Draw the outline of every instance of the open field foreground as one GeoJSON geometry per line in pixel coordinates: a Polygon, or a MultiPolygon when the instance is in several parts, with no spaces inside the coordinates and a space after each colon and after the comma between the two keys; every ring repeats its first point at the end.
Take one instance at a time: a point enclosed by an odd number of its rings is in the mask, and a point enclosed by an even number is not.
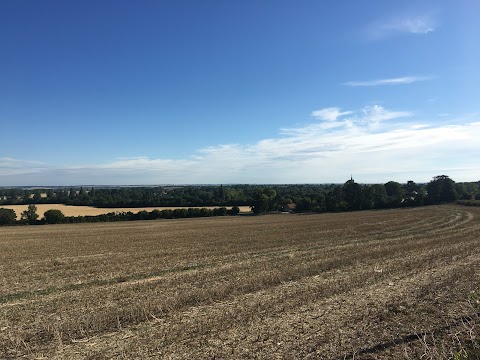
{"type": "Polygon", "coordinates": [[[479,337],[480,229],[480,208],[453,206],[311,215],[276,215],[252,217],[231,217],[44,226],[3,227],[0,231],[0,358],[46,358],[83,359],[126,358],[205,359],[375,359],[408,358],[441,359],[463,354],[459,343],[474,350],[479,337]]]}
{"type": "MultiPolygon", "coordinates": [[[[156,209],[158,210],[173,209],[180,209],[184,208],[187,209],[190,207],[154,207],[132,208],[98,208],[90,206],[75,206],[60,204],[34,204],[37,208],[37,213],[39,214],[40,218],[44,216],[44,212],[51,209],[57,209],[63,212],[64,216],[93,216],[105,214],[113,212],[128,212],[137,213],[144,210],[150,212],[156,209]]],[[[0,208],[13,209],[17,215],[17,219],[20,219],[21,213],[27,209],[29,205],[0,205],[0,208]]],[[[239,206],[241,213],[247,213],[251,211],[250,206],[239,206]]],[[[217,207],[214,206],[205,206],[205,208],[213,209],[217,207]]],[[[231,209],[231,206],[226,207],[231,209]]]]}

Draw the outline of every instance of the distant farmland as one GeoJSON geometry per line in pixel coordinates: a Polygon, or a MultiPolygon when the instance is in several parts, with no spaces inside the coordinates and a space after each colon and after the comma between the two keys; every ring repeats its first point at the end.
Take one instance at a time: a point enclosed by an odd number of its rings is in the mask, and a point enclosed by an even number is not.
{"type": "Polygon", "coordinates": [[[337,359],[446,358],[462,351],[462,345],[474,350],[479,338],[480,230],[480,209],[449,205],[394,210],[312,215],[274,215],[251,217],[231,217],[44,226],[3,227],[0,234],[0,358],[39,358],[92,359],[115,358],[224,359],[337,359]]]}
{"type": "MultiPolygon", "coordinates": [[[[62,211],[67,216],[92,216],[110,213],[113,212],[129,212],[137,213],[143,210],[150,211],[157,209],[159,210],[172,209],[190,208],[193,206],[187,207],[154,207],[132,208],[99,208],[88,206],[74,206],[59,204],[35,204],[38,213],[40,217],[43,217],[44,212],[50,209],[57,209],[62,211]]],[[[22,212],[28,208],[28,205],[0,205],[0,208],[13,209],[17,215],[17,219],[19,219],[22,212]]],[[[250,206],[239,206],[241,212],[245,213],[251,211],[250,206]]],[[[206,206],[205,208],[213,209],[216,206],[206,206]]],[[[226,208],[232,208],[230,206],[226,208]]]]}

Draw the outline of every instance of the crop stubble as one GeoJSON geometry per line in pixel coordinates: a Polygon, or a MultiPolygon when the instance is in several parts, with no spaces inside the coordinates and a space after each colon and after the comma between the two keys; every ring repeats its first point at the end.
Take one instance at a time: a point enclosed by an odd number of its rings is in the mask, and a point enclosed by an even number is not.
{"type": "MultiPolygon", "coordinates": [[[[436,206],[423,208],[316,215],[276,215],[256,217],[238,217],[1,228],[0,241],[0,357],[127,358],[332,358],[348,356],[358,358],[387,358],[400,353],[414,357],[433,344],[421,338],[408,344],[399,340],[411,335],[428,333],[451,324],[466,327],[457,320],[478,310],[467,301],[472,291],[478,291],[480,268],[480,209],[455,206],[436,206]]],[[[455,351],[458,344],[452,344],[443,352],[455,351]]],[[[478,323],[468,329],[478,335],[478,323]]],[[[434,336],[446,338],[444,332],[434,336]]]]}

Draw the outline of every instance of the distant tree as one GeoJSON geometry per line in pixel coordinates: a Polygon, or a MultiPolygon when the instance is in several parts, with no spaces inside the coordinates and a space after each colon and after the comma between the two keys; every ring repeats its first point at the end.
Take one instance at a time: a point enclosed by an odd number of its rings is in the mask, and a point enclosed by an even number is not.
{"type": "MultiPolygon", "coordinates": [[[[326,196],[324,192],[321,192],[315,196],[315,209],[313,209],[317,212],[321,212],[325,211],[326,203],[326,196]]],[[[289,203],[291,203],[290,201],[289,203]]]]}
{"type": "Polygon", "coordinates": [[[240,208],[237,206],[233,206],[230,211],[229,214],[233,216],[238,215],[240,212],[240,208]]]}
{"type": "Polygon", "coordinates": [[[420,188],[414,181],[410,180],[403,186],[404,192],[404,205],[410,206],[419,205],[420,196],[419,195],[420,188]]]}
{"type": "Polygon", "coordinates": [[[271,188],[264,188],[262,189],[257,189],[254,196],[252,210],[256,214],[264,213],[271,211],[275,208],[276,204],[276,199],[277,193],[275,189],[271,188]]]}
{"type": "Polygon", "coordinates": [[[401,184],[397,182],[393,181],[389,181],[384,185],[389,201],[389,205],[395,207],[400,206],[403,201],[404,197],[404,189],[403,189],[401,184]]]}
{"type": "Polygon", "coordinates": [[[416,199],[416,205],[420,205],[418,206],[424,205],[427,197],[427,193],[426,186],[424,185],[422,185],[418,187],[418,193],[416,199]]]}
{"type": "Polygon", "coordinates": [[[70,188],[69,192],[69,196],[72,200],[73,199],[76,197],[76,191],[72,188],[70,188]]]}
{"type": "Polygon", "coordinates": [[[184,208],[180,208],[182,209],[174,209],[172,213],[174,218],[184,218],[188,217],[188,210],[184,208]]]}
{"type": "Polygon", "coordinates": [[[464,200],[468,200],[470,199],[470,195],[468,192],[466,187],[464,183],[457,183],[455,184],[455,188],[458,198],[459,199],[464,200]]]}
{"type": "Polygon", "coordinates": [[[63,221],[65,217],[61,210],[55,209],[50,209],[45,212],[44,215],[45,222],[49,224],[57,224],[63,222],[63,221]]]}
{"type": "Polygon", "coordinates": [[[228,212],[227,208],[223,207],[218,207],[220,208],[214,208],[212,212],[212,215],[215,216],[225,216],[229,213],[228,212]]]}
{"type": "Polygon", "coordinates": [[[157,209],[155,209],[150,212],[149,219],[158,219],[162,217],[161,211],[157,209]]]}
{"type": "Polygon", "coordinates": [[[406,182],[405,189],[406,196],[415,196],[418,192],[419,188],[417,184],[414,181],[410,180],[406,182]]]}
{"type": "Polygon", "coordinates": [[[56,192],[56,196],[59,200],[60,201],[65,202],[68,196],[67,192],[63,189],[57,189],[56,192]]]}
{"type": "Polygon", "coordinates": [[[346,182],[343,186],[342,191],[343,195],[343,199],[347,205],[347,210],[360,210],[362,203],[362,189],[361,185],[357,183],[352,178],[346,182]]]}
{"type": "Polygon", "coordinates": [[[139,211],[136,215],[138,215],[135,217],[139,220],[148,220],[150,218],[150,214],[145,210],[143,210],[139,211]]]}
{"type": "Polygon", "coordinates": [[[218,192],[218,197],[221,201],[225,201],[226,195],[225,189],[224,189],[223,185],[220,185],[218,192]]]}
{"type": "Polygon", "coordinates": [[[455,182],[446,175],[441,175],[433,177],[435,178],[427,184],[428,202],[434,204],[446,202],[452,202],[457,200],[458,196],[456,191],[455,182]]]}
{"type": "Polygon", "coordinates": [[[386,191],[385,186],[382,184],[375,184],[370,186],[372,192],[373,208],[377,208],[376,209],[385,207],[388,202],[388,195],[386,191]]]}
{"type": "Polygon", "coordinates": [[[295,212],[308,212],[312,211],[314,207],[314,203],[311,198],[307,197],[306,197],[299,199],[296,203],[295,212]]]}
{"type": "Polygon", "coordinates": [[[28,205],[28,209],[22,212],[21,217],[22,220],[26,220],[29,224],[34,224],[36,223],[39,216],[36,212],[37,211],[37,207],[33,204],[28,205]]]}
{"type": "Polygon", "coordinates": [[[161,210],[162,218],[167,219],[173,218],[173,210],[171,209],[163,209],[165,210],[161,210]]]}
{"type": "Polygon", "coordinates": [[[346,202],[343,199],[343,187],[341,186],[336,186],[333,190],[328,193],[326,197],[326,210],[336,212],[345,210],[347,206],[346,202]]]}
{"type": "Polygon", "coordinates": [[[475,199],[476,195],[479,194],[479,188],[477,184],[478,183],[469,182],[471,183],[466,183],[465,186],[466,190],[469,195],[470,199],[475,199]]]}
{"type": "Polygon", "coordinates": [[[15,223],[16,219],[16,214],[14,210],[10,209],[0,208],[0,225],[7,225],[15,223]]]}
{"type": "Polygon", "coordinates": [[[264,213],[268,211],[269,211],[269,198],[266,194],[260,193],[254,199],[254,204],[252,208],[253,213],[257,214],[264,213]]]}

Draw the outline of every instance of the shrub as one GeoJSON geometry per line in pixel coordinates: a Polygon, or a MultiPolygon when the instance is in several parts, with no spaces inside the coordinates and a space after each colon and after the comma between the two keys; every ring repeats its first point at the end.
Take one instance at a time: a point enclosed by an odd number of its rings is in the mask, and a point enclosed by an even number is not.
{"type": "Polygon", "coordinates": [[[16,219],[16,214],[14,210],[10,209],[0,208],[0,225],[7,225],[15,223],[16,219]]]}
{"type": "Polygon", "coordinates": [[[47,224],[57,224],[63,222],[65,217],[61,210],[55,209],[49,209],[51,210],[47,210],[44,214],[44,218],[47,224]]]}

